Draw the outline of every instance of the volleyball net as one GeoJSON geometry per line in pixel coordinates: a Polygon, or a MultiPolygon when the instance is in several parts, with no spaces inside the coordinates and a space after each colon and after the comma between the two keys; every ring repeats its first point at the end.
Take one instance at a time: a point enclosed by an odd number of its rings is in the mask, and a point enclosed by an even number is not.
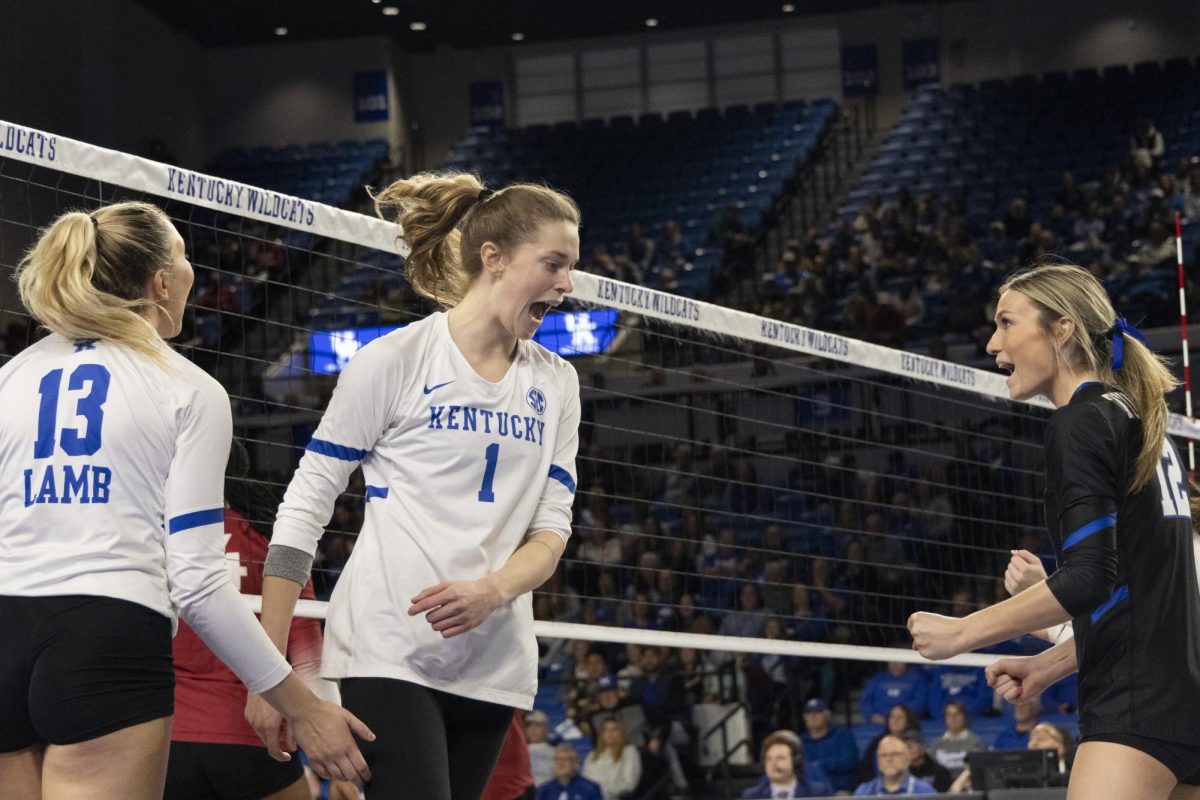
{"type": "MultiPolygon", "coordinates": [[[[576,364],[583,400],[574,533],[558,573],[535,593],[536,633],[545,639],[644,644],[811,659],[922,661],[908,647],[905,620],[916,609],[962,615],[1004,597],[1001,575],[1013,548],[1051,555],[1041,518],[1042,437],[1049,406],[1008,401],[1003,376],[988,370],[989,359],[970,347],[954,362],[888,348],[579,272],[570,303],[549,316],[537,339],[576,364]]],[[[120,153],[0,121],[0,270],[8,279],[40,228],[65,211],[142,198],[163,207],[184,238],[197,277],[178,349],[221,380],[233,402],[236,438],[250,454],[250,474],[230,479],[230,504],[268,535],[278,501],[324,409],[341,368],[363,343],[432,311],[406,284],[396,227],[375,217],[120,153]]],[[[313,572],[319,597],[328,597],[352,549],[361,522],[365,485],[357,473],[335,508],[313,572]]],[[[7,359],[38,337],[36,326],[20,306],[13,280],[0,281],[0,330],[7,359]]],[[[1200,427],[1174,414],[1171,433],[1195,439],[1200,427]]],[[[300,613],[323,617],[324,603],[301,604],[300,613]]],[[[991,657],[971,653],[955,663],[980,666],[991,657]]]]}

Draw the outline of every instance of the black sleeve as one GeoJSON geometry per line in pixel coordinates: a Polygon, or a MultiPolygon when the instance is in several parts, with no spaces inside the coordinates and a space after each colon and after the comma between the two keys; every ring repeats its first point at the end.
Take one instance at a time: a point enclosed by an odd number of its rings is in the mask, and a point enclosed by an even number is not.
{"type": "Polygon", "coordinates": [[[1053,494],[1053,507],[1058,511],[1057,525],[1061,538],[1061,566],[1046,582],[1056,598],[1074,618],[1089,613],[1110,597],[1117,578],[1117,552],[1116,545],[1117,501],[1123,492],[1125,452],[1109,421],[1097,406],[1088,404],[1063,409],[1051,420],[1047,440],[1047,490],[1053,494]]]}

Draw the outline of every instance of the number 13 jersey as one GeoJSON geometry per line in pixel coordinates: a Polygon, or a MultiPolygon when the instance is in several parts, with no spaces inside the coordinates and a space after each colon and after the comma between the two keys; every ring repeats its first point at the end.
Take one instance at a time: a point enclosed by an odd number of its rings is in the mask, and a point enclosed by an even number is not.
{"type": "Polygon", "coordinates": [[[516,357],[502,381],[493,384],[475,373],[450,337],[447,314],[437,313],[366,345],[348,364],[280,507],[271,542],[312,553],[353,468],[362,463],[367,499],[362,530],[330,601],[322,673],[326,678],[383,677],[405,680],[458,695],[528,709],[536,689],[537,658],[530,593],[498,609],[476,629],[446,640],[423,617],[406,613],[416,593],[439,582],[477,580],[499,569],[533,531],[548,530],[569,538],[580,412],[578,382],[573,366],[533,342],[519,341],[516,357]]]}

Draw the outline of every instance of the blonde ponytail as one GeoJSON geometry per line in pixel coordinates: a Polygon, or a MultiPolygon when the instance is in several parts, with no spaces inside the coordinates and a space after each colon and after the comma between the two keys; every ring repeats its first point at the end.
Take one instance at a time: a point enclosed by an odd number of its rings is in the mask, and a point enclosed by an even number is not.
{"type": "Polygon", "coordinates": [[[1112,370],[1109,363],[1102,379],[1120,388],[1132,401],[1142,421],[1144,438],[1142,448],[1136,460],[1135,477],[1131,488],[1135,491],[1147,484],[1155,475],[1162,453],[1162,442],[1166,436],[1169,414],[1164,396],[1178,386],[1178,381],[1170,371],[1163,359],[1155,354],[1133,336],[1117,331],[1112,335],[1124,337],[1124,360],[1120,370],[1112,370]]]}
{"type": "Polygon", "coordinates": [[[98,339],[123,345],[148,356],[163,365],[167,346],[144,314],[155,303],[145,296],[146,281],[159,269],[169,269],[171,259],[167,217],[157,208],[147,203],[133,202],[105,206],[91,213],[69,212],[55,219],[21,260],[16,274],[22,303],[43,326],[71,341],[98,339]]]}
{"type": "Polygon", "coordinates": [[[406,278],[417,293],[445,307],[453,307],[459,303],[482,270],[480,251],[483,244],[490,241],[503,248],[510,248],[530,239],[542,222],[562,220],[578,225],[580,221],[579,209],[569,197],[547,187],[534,184],[514,184],[494,192],[485,188],[478,176],[468,173],[422,173],[393,183],[373,196],[378,216],[385,219],[394,218],[401,228],[400,237],[411,247],[406,262],[406,278]]]}

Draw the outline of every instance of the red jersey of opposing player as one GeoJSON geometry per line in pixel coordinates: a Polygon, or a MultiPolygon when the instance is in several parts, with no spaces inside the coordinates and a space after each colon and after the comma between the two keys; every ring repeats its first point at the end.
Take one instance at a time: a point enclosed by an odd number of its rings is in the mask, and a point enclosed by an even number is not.
{"type": "Polygon", "coordinates": [[[513,718],[495,767],[480,800],[516,800],[524,796],[528,789],[534,785],[530,756],[526,742],[522,711],[514,710],[513,718]]]}
{"type": "MultiPolygon", "coordinates": [[[[247,689],[235,676],[203,643],[191,628],[181,618],[173,646],[175,674],[175,710],[171,736],[172,741],[265,746],[243,717],[247,696],[247,689]]],[[[270,542],[251,527],[248,521],[236,511],[225,508],[226,564],[235,583],[243,594],[262,595],[262,568],[270,542]]],[[[296,673],[311,685],[320,670],[322,637],[319,620],[295,616],[290,629],[287,658],[296,673]]],[[[301,598],[316,599],[311,578],[301,591],[301,598]]]]}

